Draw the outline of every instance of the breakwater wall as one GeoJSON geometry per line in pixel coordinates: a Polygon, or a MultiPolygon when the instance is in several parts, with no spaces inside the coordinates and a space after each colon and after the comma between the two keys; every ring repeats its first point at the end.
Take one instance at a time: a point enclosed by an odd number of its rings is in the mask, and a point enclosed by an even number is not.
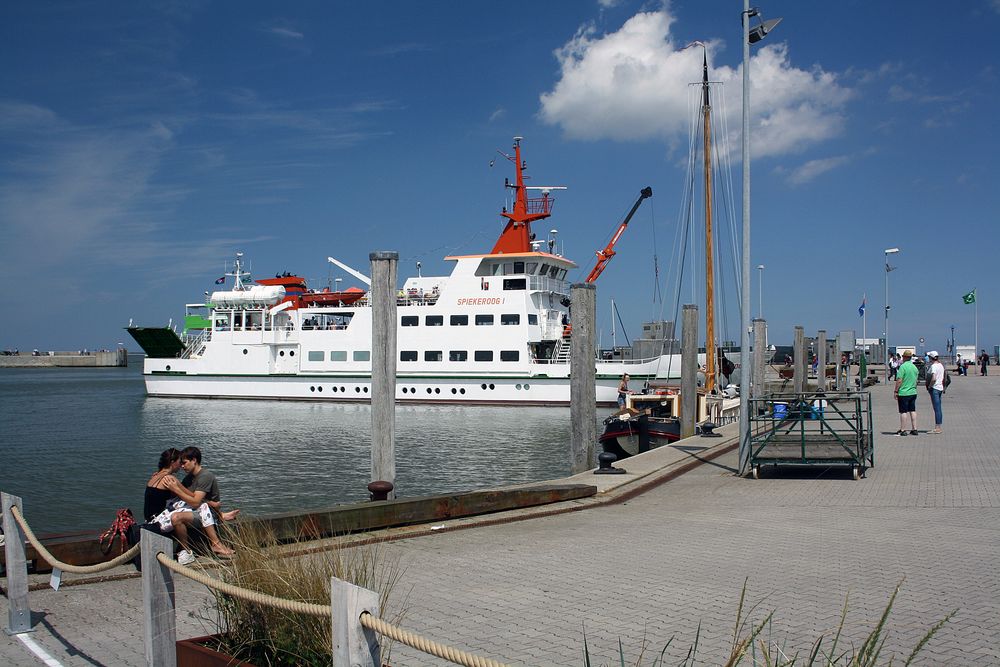
{"type": "Polygon", "coordinates": [[[88,352],[84,354],[77,352],[51,351],[0,355],[0,368],[84,367],[124,367],[128,365],[127,352],[123,347],[116,350],[88,352]]]}

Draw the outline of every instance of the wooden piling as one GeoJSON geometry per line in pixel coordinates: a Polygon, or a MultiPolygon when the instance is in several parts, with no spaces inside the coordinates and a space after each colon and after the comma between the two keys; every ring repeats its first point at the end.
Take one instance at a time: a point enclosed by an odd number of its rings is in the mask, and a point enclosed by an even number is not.
{"type": "Polygon", "coordinates": [[[766,395],[765,378],[765,364],[767,345],[766,321],[762,319],[753,319],[753,329],[752,391],[751,394],[753,398],[760,398],[766,395]]]}
{"type": "Polygon", "coordinates": [[[8,600],[8,624],[4,631],[9,635],[31,632],[31,613],[28,600],[28,583],[25,547],[26,534],[14,518],[11,511],[14,506],[23,517],[23,503],[21,498],[5,493],[0,493],[3,515],[3,527],[5,539],[6,596],[8,600]]]}
{"type": "Polygon", "coordinates": [[[697,409],[698,340],[698,309],[696,305],[685,304],[682,311],[682,342],[680,433],[681,438],[692,437],[694,433],[697,409]]]}
{"type": "Polygon", "coordinates": [[[396,497],[394,439],[397,336],[397,285],[398,252],[382,251],[370,253],[371,275],[371,289],[369,295],[372,313],[371,378],[371,408],[372,428],[371,481],[388,481],[394,485],[394,489],[389,495],[390,499],[396,497]]]}
{"type": "Polygon", "coordinates": [[[595,466],[595,444],[597,439],[595,342],[596,316],[596,287],[591,283],[575,283],[571,287],[572,321],[570,365],[571,393],[571,439],[570,464],[571,474],[578,474],[595,466]]]}
{"type": "Polygon", "coordinates": [[[818,391],[825,391],[827,387],[826,374],[825,370],[827,345],[826,334],[826,330],[819,330],[817,333],[817,382],[816,386],[818,391]]]}
{"type": "Polygon", "coordinates": [[[806,367],[807,369],[804,335],[804,327],[795,325],[794,329],[793,358],[794,358],[793,381],[794,392],[798,394],[803,392],[807,384],[806,379],[806,367]]]}
{"type": "Polygon", "coordinates": [[[163,553],[172,558],[173,550],[173,542],[171,538],[148,530],[140,530],[140,550],[142,566],[142,591],[144,642],[146,665],[150,667],[177,667],[175,590],[172,571],[158,562],[157,555],[163,553]]]}

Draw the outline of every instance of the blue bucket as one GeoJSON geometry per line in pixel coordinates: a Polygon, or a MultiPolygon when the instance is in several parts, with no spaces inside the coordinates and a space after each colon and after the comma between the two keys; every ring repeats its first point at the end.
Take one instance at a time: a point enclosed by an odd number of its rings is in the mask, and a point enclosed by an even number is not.
{"type": "Polygon", "coordinates": [[[786,403],[776,402],[773,407],[773,412],[774,418],[779,419],[783,419],[787,417],[788,412],[786,403]]]}

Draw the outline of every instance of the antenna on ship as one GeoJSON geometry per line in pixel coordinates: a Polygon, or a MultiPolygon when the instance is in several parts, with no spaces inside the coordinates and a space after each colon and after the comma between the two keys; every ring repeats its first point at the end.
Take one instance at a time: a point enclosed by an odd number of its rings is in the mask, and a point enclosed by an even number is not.
{"type": "Polygon", "coordinates": [[[505,187],[514,191],[513,211],[503,210],[501,216],[507,218],[508,222],[492,250],[492,254],[531,252],[533,238],[530,227],[531,223],[550,217],[554,199],[549,196],[552,190],[567,189],[563,186],[538,186],[528,187],[524,184],[526,163],[521,156],[521,136],[514,136],[514,156],[497,151],[504,157],[514,163],[516,178],[514,184],[505,178],[505,187]],[[540,190],[543,195],[539,198],[528,198],[527,190],[540,190]]]}
{"type": "Polygon", "coordinates": [[[244,281],[249,282],[251,273],[243,270],[243,252],[237,252],[234,264],[234,271],[224,274],[234,278],[234,291],[239,291],[249,289],[244,283],[244,281]]]}

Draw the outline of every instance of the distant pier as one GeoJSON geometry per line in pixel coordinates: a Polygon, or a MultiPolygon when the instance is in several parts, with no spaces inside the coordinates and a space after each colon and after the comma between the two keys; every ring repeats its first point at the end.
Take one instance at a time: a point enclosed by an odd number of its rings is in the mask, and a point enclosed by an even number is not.
{"type": "Polygon", "coordinates": [[[124,347],[116,350],[88,351],[79,352],[61,351],[6,352],[0,356],[0,368],[32,368],[55,367],[124,367],[128,366],[127,351],[124,347]]]}

